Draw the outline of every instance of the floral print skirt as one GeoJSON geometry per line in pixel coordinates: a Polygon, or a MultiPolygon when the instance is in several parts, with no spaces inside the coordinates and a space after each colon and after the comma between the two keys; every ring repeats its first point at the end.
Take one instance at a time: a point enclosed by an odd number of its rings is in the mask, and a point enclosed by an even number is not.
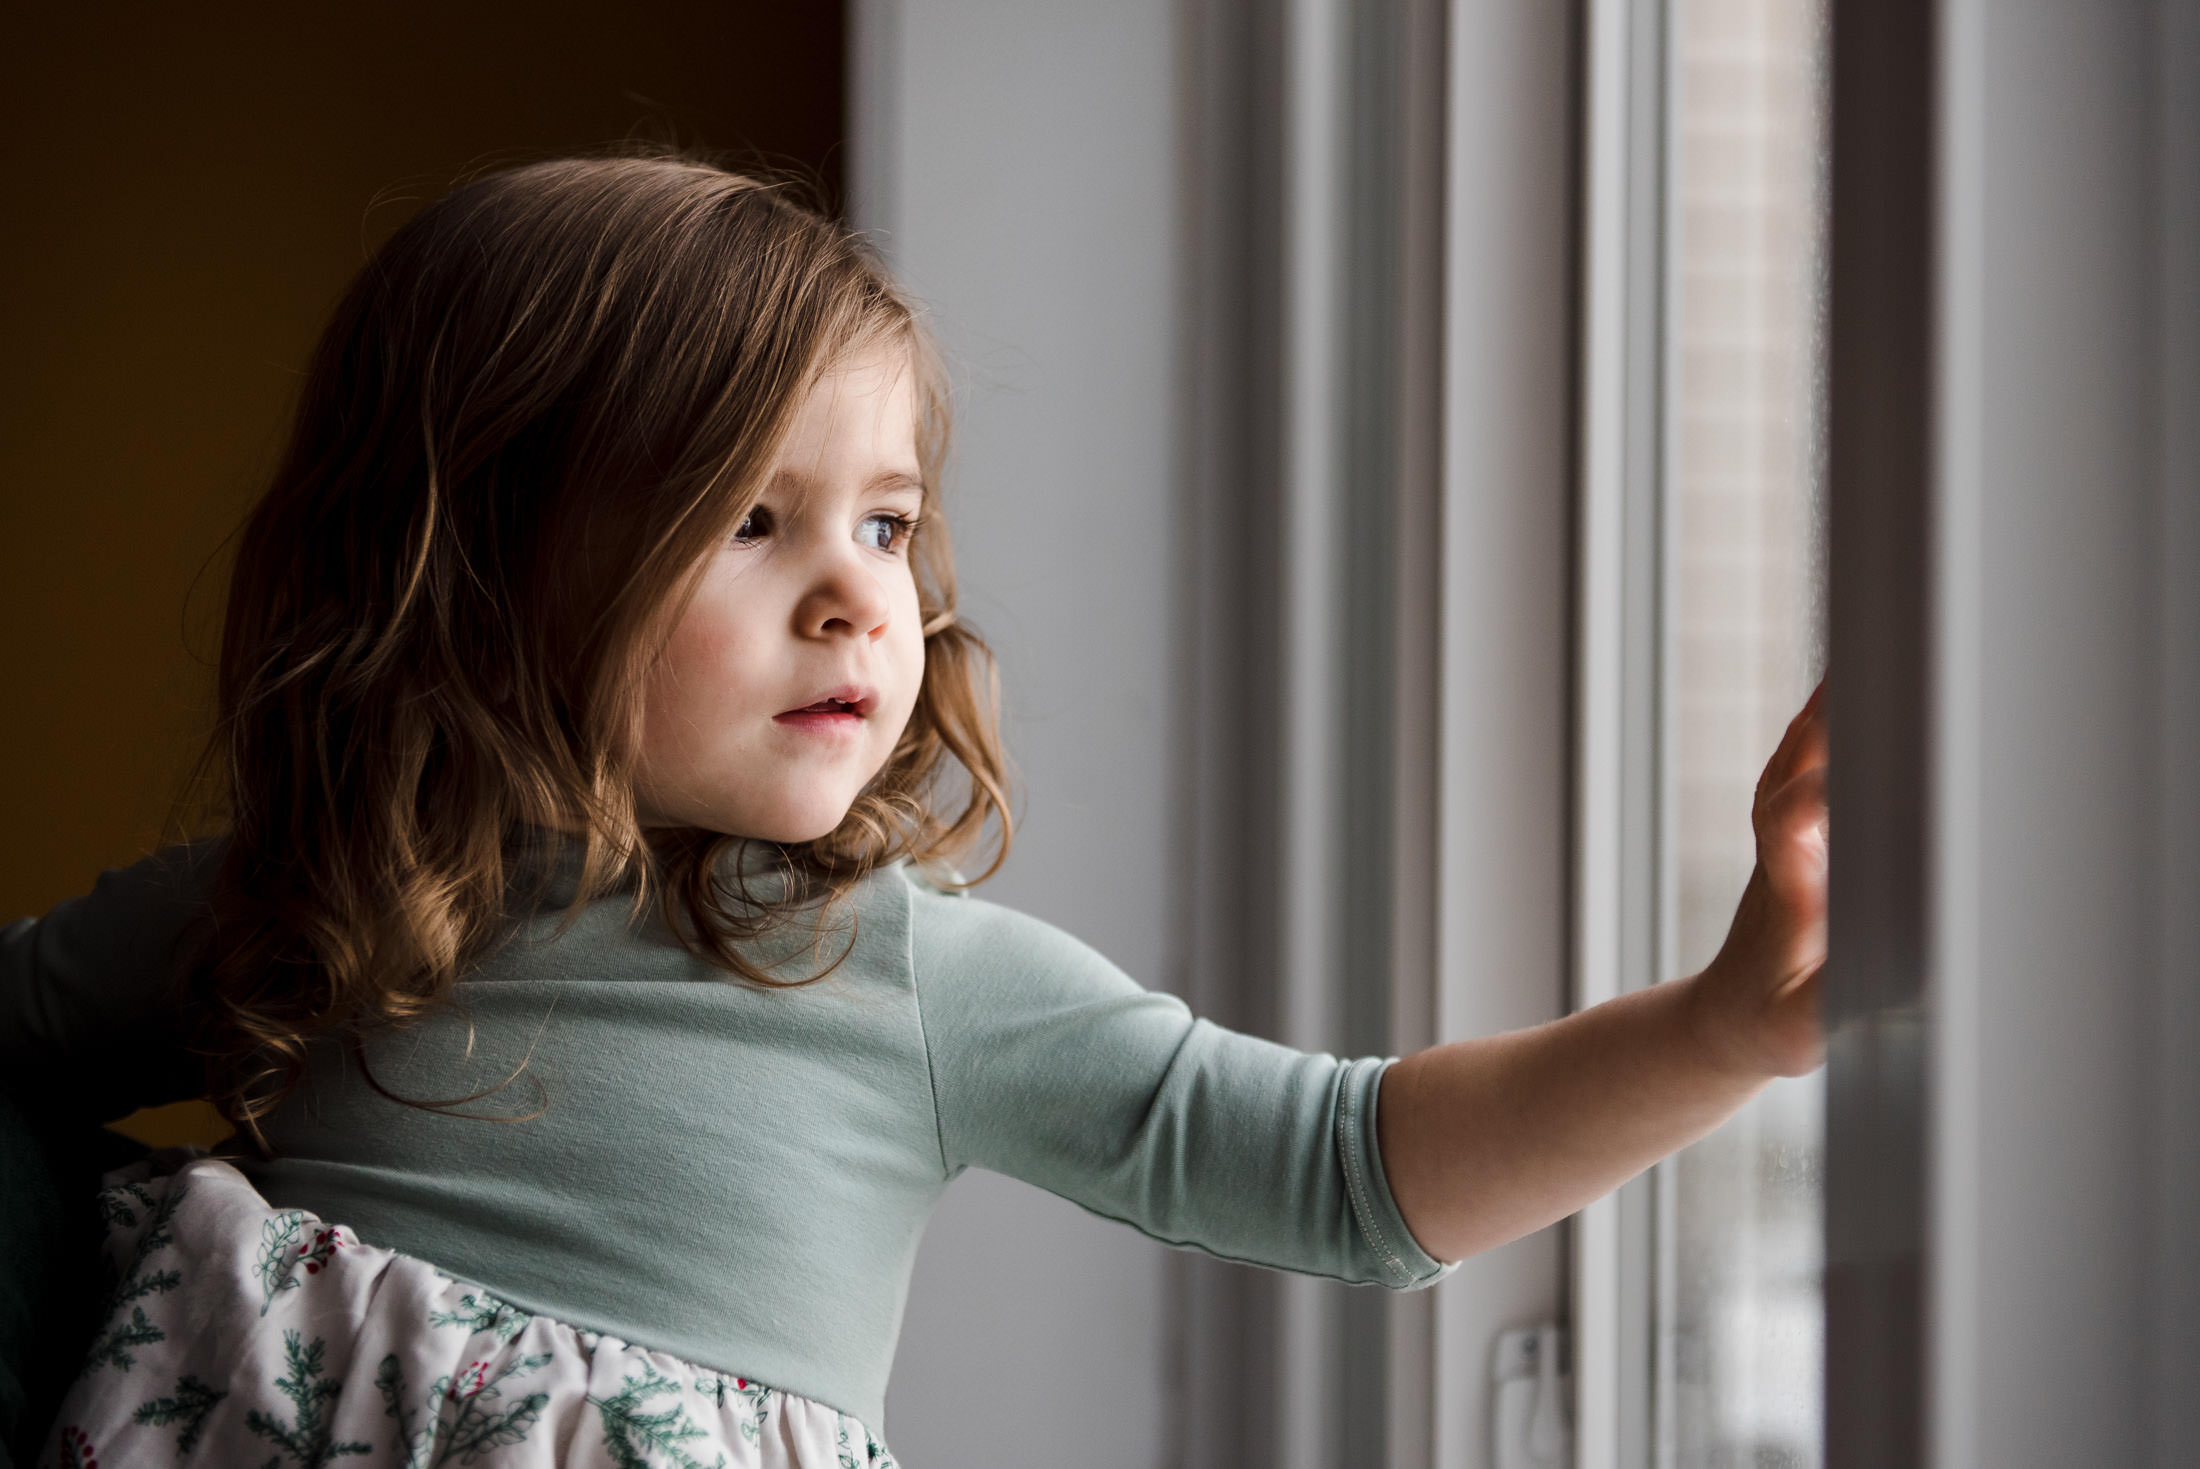
{"type": "Polygon", "coordinates": [[[360,1242],[347,1227],[270,1206],[232,1165],[209,1157],[162,1154],[109,1177],[101,1197],[112,1280],[108,1312],[39,1461],[71,1469],[199,1465],[276,1469],[595,1466],[618,1469],[891,1469],[893,1459],[862,1423],[820,1403],[521,1310],[420,1260],[360,1242]]]}

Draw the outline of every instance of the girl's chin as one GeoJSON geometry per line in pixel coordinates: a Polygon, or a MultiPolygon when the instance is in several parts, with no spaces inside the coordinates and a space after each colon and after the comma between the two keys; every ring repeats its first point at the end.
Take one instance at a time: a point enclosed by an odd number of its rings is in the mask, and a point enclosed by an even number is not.
{"type": "Polygon", "coordinates": [[[837,807],[807,809],[797,812],[756,813],[744,819],[730,821],[716,828],[729,833],[789,846],[799,845],[826,837],[840,827],[850,807],[844,804],[837,807]]]}
{"type": "Polygon", "coordinates": [[[847,806],[836,811],[761,815],[698,811],[685,813],[644,810],[639,821],[644,829],[685,828],[789,846],[796,846],[823,838],[839,828],[847,813],[847,806]]]}
{"type": "Polygon", "coordinates": [[[837,820],[821,827],[810,825],[777,829],[775,833],[761,838],[783,846],[792,847],[801,845],[827,837],[841,825],[837,820]]]}
{"type": "Polygon", "coordinates": [[[645,825],[678,826],[792,846],[824,838],[841,827],[863,786],[849,770],[822,772],[789,772],[782,782],[749,782],[746,789],[731,782],[715,790],[690,787],[668,800],[663,793],[645,792],[640,803],[645,825]],[[787,789],[795,784],[805,788],[794,793],[787,789]]]}

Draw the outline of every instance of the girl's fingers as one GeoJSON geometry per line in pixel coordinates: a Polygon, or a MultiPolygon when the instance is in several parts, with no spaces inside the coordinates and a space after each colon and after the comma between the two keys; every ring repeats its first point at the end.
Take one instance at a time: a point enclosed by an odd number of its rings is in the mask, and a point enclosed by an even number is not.
{"type": "Polygon", "coordinates": [[[1760,840],[1826,827],[1828,816],[1826,793],[1828,766],[1820,761],[1797,772],[1785,783],[1761,802],[1760,840]]]}
{"type": "Polygon", "coordinates": [[[1823,698],[1827,684],[1822,679],[1803,707],[1790,722],[1777,748],[1765,768],[1757,787],[1757,804],[1761,807],[1771,794],[1783,788],[1802,769],[1823,765],[1829,756],[1823,709],[1823,698]]]}
{"type": "Polygon", "coordinates": [[[1760,866],[1775,896],[1789,908],[1813,914],[1824,908],[1828,814],[1826,791],[1827,768],[1822,762],[1800,771],[1764,803],[1756,830],[1760,866]]]}

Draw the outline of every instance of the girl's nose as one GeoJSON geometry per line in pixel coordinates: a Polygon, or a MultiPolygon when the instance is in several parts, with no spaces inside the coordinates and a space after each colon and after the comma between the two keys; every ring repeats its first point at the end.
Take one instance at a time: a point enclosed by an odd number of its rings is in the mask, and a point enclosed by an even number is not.
{"type": "Polygon", "coordinates": [[[797,626],[804,635],[822,637],[849,636],[876,638],[884,634],[890,614],[890,603],[875,574],[853,556],[835,556],[819,570],[817,578],[797,608],[797,626]]]}

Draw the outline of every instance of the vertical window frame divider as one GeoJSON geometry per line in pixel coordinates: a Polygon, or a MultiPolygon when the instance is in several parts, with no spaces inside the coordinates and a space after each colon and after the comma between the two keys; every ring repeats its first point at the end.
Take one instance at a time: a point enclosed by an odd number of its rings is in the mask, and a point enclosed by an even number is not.
{"type": "MultiPolygon", "coordinates": [[[[1678,436],[1669,431],[1671,399],[1680,380],[1680,332],[1671,326],[1679,301],[1683,219],[1680,201],[1678,10],[1689,0],[1657,0],[1658,58],[1655,76],[1657,187],[1656,202],[1657,381],[1651,389],[1657,426],[1653,453],[1657,621],[1652,678],[1658,692],[1678,687],[1678,577],[1666,571],[1679,565],[1678,436]]],[[[1676,1469],[1679,1462],[1678,1349],[1680,1181],[1677,1154],[1655,1164],[1646,1182],[1650,1194],[1644,1257],[1652,1277],[1643,1288],[1648,1311],[1647,1383],[1643,1390],[1648,1414],[1646,1460],[1657,1469],[1676,1469]]],[[[1677,699],[1655,699],[1655,820],[1649,883],[1654,916],[1648,942],[1653,965],[1648,983],[1680,975],[1680,819],[1677,699]]]]}
{"type": "MultiPolygon", "coordinates": [[[[1394,999],[1394,1046],[1400,1051],[1547,1022],[1569,1005],[1572,641],[1574,614],[1579,107],[1582,5],[1522,0],[1494,6],[1442,0],[1441,45],[1434,36],[1411,51],[1442,92],[1407,115],[1439,130],[1421,155],[1438,177],[1414,169],[1439,217],[1408,226],[1407,243],[1437,250],[1440,283],[1407,287],[1404,321],[1441,334],[1404,380],[1436,388],[1433,433],[1405,435],[1436,454],[1430,565],[1401,561],[1404,571],[1434,576],[1433,710],[1400,710],[1401,731],[1433,715],[1433,887],[1425,897],[1398,887],[1398,902],[1429,908],[1433,994],[1394,999]]],[[[1433,1383],[1427,1462],[1455,1469],[1489,1463],[1494,1435],[1493,1349],[1501,1332],[1557,1318],[1563,1312],[1565,1229],[1561,1225],[1468,1260],[1435,1291],[1393,1302],[1393,1320],[1422,1332],[1433,1383]]],[[[1414,1463],[1404,1431],[1392,1430],[1391,1465],[1414,1463]]],[[[1400,945],[1397,971],[1403,985],[1424,967],[1400,945]]],[[[1394,1371],[1418,1370],[1418,1355],[1393,1350],[1394,1371]]],[[[1415,536],[1411,513],[1400,526],[1402,551],[1415,536]]],[[[1401,672],[1421,655],[1401,642],[1401,672]]],[[[1407,940],[1413,925],[1403,913],[1393,937],[1407,940]]],[[[1418,761],[1401,747],[1401,775],[1418,761]]],[[[1405,487],[1422,482],[1407,461],[1405,487]]]]}
{"type": "MultiPolygon", "coordinates": [[[[1587,0],[1582,95],[1580,408],[1577,510],[1573,1004],[1583,1009],[1659,979],[1666,898],[1661,885],[1661,683],[1668,635],[1662,565],[1667,526],[1662,504],[1665,263],[1669,0],[1587,0]]],[[[1664,1188],[1649,1174],[1583,1210],[1573,1226],[1570,1284],[1578,1469],[1648,1469],[1653,1462],[1658,1353],[1654,1326],[1657,1220],[1664,1188]]]]}

